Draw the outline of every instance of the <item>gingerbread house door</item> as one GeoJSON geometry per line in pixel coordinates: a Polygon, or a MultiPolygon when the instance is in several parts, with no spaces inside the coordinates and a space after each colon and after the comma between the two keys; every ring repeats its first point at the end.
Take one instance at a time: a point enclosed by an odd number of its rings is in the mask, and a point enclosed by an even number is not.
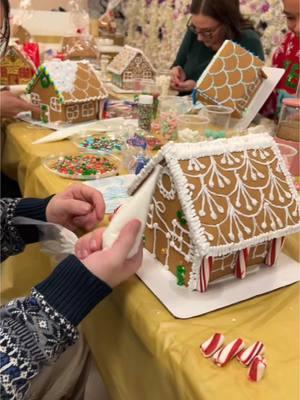
{"type": "Polygon", "coordinates": [[[42,122],[47,123],[49,122],[49,105],[45,104],[41,104],[40,109],[40,118],[42,122]]]}
{"type": "Polygon", "coordinates": [[[15,85],[19,83],[19,78],[18,74],[9,74],[8,77],[8,84],[11,85],[15,85]]]}

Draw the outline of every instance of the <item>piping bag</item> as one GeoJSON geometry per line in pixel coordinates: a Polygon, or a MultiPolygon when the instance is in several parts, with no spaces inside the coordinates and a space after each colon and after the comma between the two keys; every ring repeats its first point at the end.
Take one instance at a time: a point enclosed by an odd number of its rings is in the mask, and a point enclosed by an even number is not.
{"type": "MultiPolygon", "coordinates": [[[[130,220],[137,219],[141,221],[141,226],[134,245],[127,258],[133,257],[138,251],[146,224],[149,209],[156,184],[158,178],[162,167],[157,165],[150,176],[144,182],[136,192],[118,211],[103,234],[103,248],[110,247],[118,237],[120,231],[130,220]]],[[[34,225],[39,231],[39,239],[42,246],[41,251],[54,255],[57,260],[75,253],[75,245],[78,239],[75,233],[60,225],[56,224],[32,219],[25,217],[15,217],[12,222],[16,225],[34,225]]]]}
{"type": "Polygon", "coordinates": [[[126,203],[121,206],[105,231],[103,235],[103,248],[111,247],[112,245],[118,237],[121,230],[127,223],[133,219],[137,219],[142,223],[134,245],[129,253],[127,258],[131,258],[138,252],[145,228],[148,215],[149,209],[156,184],[162,168],[163,166],[157,165],[149,177],[145,180],[132,197],[130,197],[126,203]]]}

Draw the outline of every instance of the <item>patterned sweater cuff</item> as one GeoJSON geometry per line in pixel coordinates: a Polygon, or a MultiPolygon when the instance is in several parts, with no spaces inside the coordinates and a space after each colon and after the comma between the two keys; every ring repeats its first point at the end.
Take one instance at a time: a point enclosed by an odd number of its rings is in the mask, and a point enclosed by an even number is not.
{"type": "Polygon", "coordinates": [[[42,294],[47,303],[55,309],[76,327],[86,315],[104,298],[113,290],[104,282],[99,279],[94,275],[74,256],[70,255],[58,265],[51,275],[45,280],[36,286],[36,290],[42,294]]]}

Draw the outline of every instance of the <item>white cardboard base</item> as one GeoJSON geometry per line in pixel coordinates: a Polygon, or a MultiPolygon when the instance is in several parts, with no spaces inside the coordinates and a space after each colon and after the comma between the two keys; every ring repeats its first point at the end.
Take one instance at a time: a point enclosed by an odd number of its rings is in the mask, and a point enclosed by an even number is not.
{"type": "Polygon", "coordinates": [[[244,280],[231,279],[225,280],[210,284],[208,291],[204,293],[194,292],[185,287],[179,287],[176,282],[176,277],[170,272],[164,269],[161,263],[155,259],[147,250],[144,250],[144,259],[143,264],[137,273],[140,278],[165,306],[175,317],[185,319],[201,315],[245,300],[274,290],[291,284],[300,281],[300,264],[289,257],[282,253],[279,258],[276,266],[270,268],[265,266],[261,266],[259,271],[248,275],[244,280]]]}

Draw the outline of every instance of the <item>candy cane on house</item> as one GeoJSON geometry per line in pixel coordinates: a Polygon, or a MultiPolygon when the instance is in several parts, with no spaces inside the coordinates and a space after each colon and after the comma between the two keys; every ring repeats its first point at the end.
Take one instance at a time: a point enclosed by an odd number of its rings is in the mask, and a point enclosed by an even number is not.
{"type": "Polygon", "coordinates": [[[267,365],[266,361],[267,360],[258,355],[253,361],[248,370],[248,379],[254,382],[257,382],[261,380],[263,376],[267,365]]]}
{"type": "Polygon", "coordinates": [[[236,278],[240,279],[244,279],[246,276],[246,272],[247,262],[249,255],[249,250],[250,249],[247,248],[243,249],[238,252],[238,256],[236,265],[235,270],[235,274],[236,278]]]}
{"type": "Polygon", "coordinates": [[[202,353],[204,357],[208,358],[210,357],[217,352],[223,344],[225,339],[223,334],[217,333],[213,335],[208,339],[204,342],[202,344],[200,347],[202,353]]]}
{"type": "Polygon", "coordinates": [[[274,266],[279,255],[284,241],[284,237],[279,237],[281,238],[276,238],[271,240],[268,252],[265,260],[265,264],[268,266],[274,266]]]}
{"type": "Polygon", "coordinates": [[[239,338],[235,340],[226,345],[218,354],[218,355],[214,360],[216,364],[220,367],[222,367],[228,363],[231,360],[243,349],[245,345],[243,339],[239,338]]]}
{"type": "Polygon", "coordinates": [[[200,267],[199,278],[198,284],[197,286],[197,290],[201,292],[205,292],[207,289],[210,278],[211,272],[213,265],[213,257],[204,257],[202,260],[200,267]]]}
{"type": "Polygon", "coordinates": [[[247,348],[237,355],[237,360],[242,364],[245,366],[249,366],[254,359],[256,357],[264,352],[264,344],[260,341],[256,341],[256,342],[247,348]]]}

